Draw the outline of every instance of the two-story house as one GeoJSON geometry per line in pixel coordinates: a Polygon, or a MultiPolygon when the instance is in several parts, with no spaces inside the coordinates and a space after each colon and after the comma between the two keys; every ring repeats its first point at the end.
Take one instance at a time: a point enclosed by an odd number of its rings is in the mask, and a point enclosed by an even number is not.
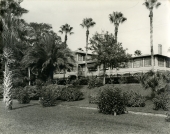
{"type": "MultiPolygon", "coordinates": [[[[147,55],[133,56],[129,62],[126,65],[119,68],[107,68],[106,73],[106,74],[110,76],[110,75],[115,76],[122,75],[139,73],[143,72],[143,73],[147,72],[152,69],[151,64],[151,55],[147,55]]],[[[66,73],[66,77],[70,76],[71,75],[80,76],[84,76],[85,70],[85,55],[86,55],[85,51],[79,49],[73,52],[75,56],[76,65],[71,71],[67,71],[66,73]]],[[[154,54],[154,71],[170,71],[170,57],[163,55],[162,54],[162,45],[159,45],[158,48],[158,54],[154,54]]],[[[88,53],[87,56],[87,67],[88,71],[87,72],[87,76],[101,76],[103,73],[103,69],[102,65],[100,66],[95,66],[95,61],[89,60],[90,59],[91,59],[92,54],[88,53]]],[[[55,77],[62,78],[63,78],[63,73],[59,73],[61,74],[55,74],[54,79],[55,77]]]]}

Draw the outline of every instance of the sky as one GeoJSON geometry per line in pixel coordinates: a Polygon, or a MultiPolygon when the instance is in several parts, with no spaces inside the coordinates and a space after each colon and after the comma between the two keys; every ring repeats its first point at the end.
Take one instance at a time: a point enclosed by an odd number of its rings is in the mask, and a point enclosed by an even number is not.
{"type": "MultiPolygon", "coordinates": [[[[64,34],[59,33],[60,27],[66,23],[70,25],[73,29],[74,34],[68,35],[68,39],[67,44],[71,50],[77,50],[77,48],[83,48],[85,51],[86,39],[86,29],[83,29],[80,25],[84,18],[92,18],[96,25],[88,30],[90,31],[89,38],[91,38],[96,32],[100,33],[103,31],[107,31],[114,34],[114,26],[109,20],[109,15],[116,11],[118,12],[122,12],[127,19],[124,23],[119,25],[118,38],[118,42],[122,43],[123,48],[128,49],[127,52],[133,55],[135,50],[141,50],[142,54],[150,54],[150,24],[149,11],[143,4],[146,0],[24,0],[21,4],[21,6],[29,11],[28,13],[21,16],[28,22],[47,23],[52,25],[54,31],[61,37],[64,42],[64,34]]],[[[158,44],[162,44],[162,54],[170,57],[170,52],[168,52],[168,48],[170,48],[170,4],[170,0],[157,0],[162,3],[159,8],[153,10],[153,38],[154,54],[158,54],[158,44]]]]}

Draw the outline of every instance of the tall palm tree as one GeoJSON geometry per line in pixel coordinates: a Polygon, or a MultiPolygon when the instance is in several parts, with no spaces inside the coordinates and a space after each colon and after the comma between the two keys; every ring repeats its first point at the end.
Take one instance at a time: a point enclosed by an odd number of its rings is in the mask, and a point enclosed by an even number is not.
{"type": "Polygon", "coordinates": [[[135,56],[139,56],[143,54],[142,53],[140,50],[136,50],[134,53],[135,56]]]}
{"type": "Polygon", "coordinates": [[[66,45],[67,42],[67,34],[71,34],[70,35],[74,33],[73,31],[72,33],[73,27],[69,26],[71,25],[65,24],[66,25],[62,25],[60,28],[62,29],[58,31],[62,34],[65,33],[65,40],[64,41],[66,45]]]}
{"type": "Polygon", "coordinates": [[[109,14],[109,18],[110,22],[114,24],[115,28],[115,39],[117,43],[117,37],[119,24],[124,22],[128,19],[126,18],[125,18],[121,12],[114,12],[111,14],[109,14]]]}
{"type": "MultiPolygon", "coordinates": [[[[65,39],[64,41],[65,45],[65,49],[67,46],[67,34],[71,34],[69,35],[73,34],[72,29],[73,31],[73,27],[70,27],[70,25],[67,24],[63,25],[60,27],[62,29],[58,31],[62,34],[65,33],[65,39]]],[[[65,65],[63,66],[64,72],[64,80],[65,78],[65,73],[66,73],[65,69],[66,69],[65,65]]]]}
{"type": "Polygon", "coordinates": [[[158,0],[146,0],[145,3],[142,4],[146,6],[146,7],[150,12],[149,16],[150,18],[150,40],[151,54],[151,59],[152,71],[154,68],[154,57],[153,53],[154,55],[153,48],[153,9],[154,7],[157,8],[162,4],[159,2],[156,1],[158,0]]]}
{"type": "Polygon", "coordinates": [[[84,20],[83,18],[82,24],[79,24],[84,28],[86,28],[86,50],[85,63],[85,78],[87,75],[87,53],[88,43],[89,29],[89,28],[94,26],[96,24],[93,20],[92,18],[85,18],[84,20]]]}

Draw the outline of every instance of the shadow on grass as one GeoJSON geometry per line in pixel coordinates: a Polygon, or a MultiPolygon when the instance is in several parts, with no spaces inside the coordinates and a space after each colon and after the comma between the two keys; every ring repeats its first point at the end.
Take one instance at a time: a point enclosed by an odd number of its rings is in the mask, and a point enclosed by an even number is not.
{"type": "Polygon", "coordinates": [[[22,106],[16,107],[11,110],[16,110],[17,109],[29,107],[37,105],[41,105],[38,103],[34,104],[24,105],[22,103],[22,106]]]}

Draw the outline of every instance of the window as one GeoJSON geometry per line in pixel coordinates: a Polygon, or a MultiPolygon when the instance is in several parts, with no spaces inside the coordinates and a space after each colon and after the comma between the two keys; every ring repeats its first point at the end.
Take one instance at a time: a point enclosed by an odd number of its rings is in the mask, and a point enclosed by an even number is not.
{"type": "Polygon", "coordinates": [[[129,61],[128,64],[128,68],[132,68],[132,61],[129,61]]]}
{"type": "Polygon", "coordinates": [[[166,67],[168,67],[169,69],[170,65],[170,59],[166,59],[166,67]]]}
{"type": "Polygon", "coordinates": [[[164,67],[164,58],[162,57],[158,57],[158,66],[163,67],[164,67]]]}
{"type": "Polygon", "coordinates": [[[151,57],[146,57],[148,58],[144,58],[144,65],[145,67],[150,66],[151,66],[151,57]]]}
{"type": "Polygon", "coordinates": [[[143,60],[141,59],[134,59],[134,68],[141,67],[143,66],[143,60]]]}
{"type": "Polygon", "coordinates": [[[79,54],[78,57],[78,61],[82,61],[82,55],[79,54]]]}

